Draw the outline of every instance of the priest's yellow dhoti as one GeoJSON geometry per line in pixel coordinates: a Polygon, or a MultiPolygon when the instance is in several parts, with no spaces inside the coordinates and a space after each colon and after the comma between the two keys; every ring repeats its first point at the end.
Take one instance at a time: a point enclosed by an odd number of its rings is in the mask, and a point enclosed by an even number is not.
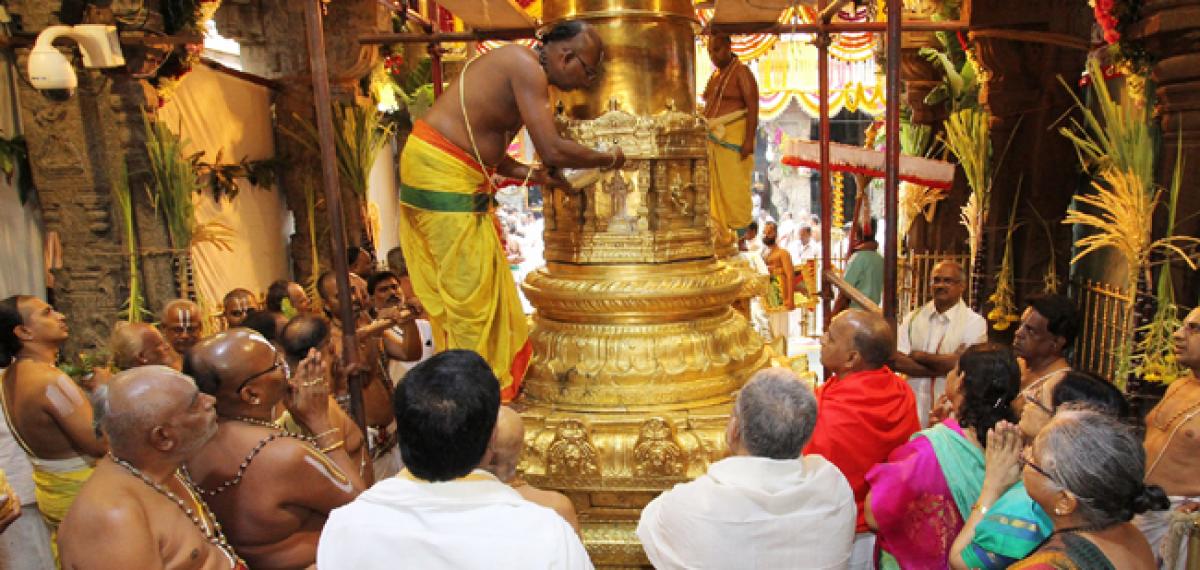
{"type": "Polygon", "coordinates": [[[745,110],[741,110],[709,120],[709,128],[707,151],[710,176],[710,210],[714,225],[719,230],[741,230],[748,226],[752,217],[751,183],[754,163],[753,156],[742,159],[741,150],[746,132],[745,110]]]}
{"type": "Polygon", "coordinates": [[[457,348],[475,350],[487,361],[499,379],[503,401],[511,401],[517,394],[531,354],[527,323],[505,255],[486,171],[479,163],[424,122],[418,120],[402,151],[399,223],[400,240],[416,295],[429,314],[436,349],[443,350],[457,348]]]}
{"type": "Polygon", "coordinates": [[[92,464],[81,457],[56,460],[46,460],[30,456],[33,469],[32,479],[35,485],[35,497],[38,509],[51,531],[51,547],[57,564],[59,557],[57,542],[57,533],[58,527],[84,484],[90,477],[93,471],[92,464]]]}

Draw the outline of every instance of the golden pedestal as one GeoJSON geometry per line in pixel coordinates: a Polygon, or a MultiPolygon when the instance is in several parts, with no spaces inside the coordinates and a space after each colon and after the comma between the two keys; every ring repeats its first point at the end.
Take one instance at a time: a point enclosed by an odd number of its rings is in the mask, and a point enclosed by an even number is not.
{"type": "Polygon", "coordinates": [[[762,341],[732,304],[747,291],[743,271],[715,258],[710,219],[705,125],[694,109],[694,13],[690,0],[545,0],[544,15],[547,22],[581,18],[597,29],[605,44],[605,74],[590,91],[556,94],[560,132],[588,146],[619,144],[629,160],[620,171],[604,171],[599,181],[579,191],[555,189],[544,194],[546,266],[527,276],[522,288],[537,311],[531,336],[533,354],[518,407],[528,430],[520,471],[531,484],[567,493],[580,513],[585,543],[597,566],[638,566],[647,562],[634,533],[641,508],[661,491],[705,472],[710,463],[726,455],[724,435],[732,397],[752,372],[767,364],[762,341]]]}

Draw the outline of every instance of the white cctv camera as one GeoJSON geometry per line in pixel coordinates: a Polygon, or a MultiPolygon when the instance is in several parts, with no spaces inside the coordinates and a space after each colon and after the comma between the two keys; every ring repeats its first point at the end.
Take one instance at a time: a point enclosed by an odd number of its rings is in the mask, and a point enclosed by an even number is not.
{"type": "Polygon", "coordinates": [[[55,40],[61,37],[73,38],[80,45],[84,67],[89,68],[109,68],[123,66],[125,63],[118,40],[117,30],[114,26],[89,24],[73,26],[50,26],[40,33],[29,56],[28,69],[30,80],[34,88],[45,91],[58,92],[66,91],[68,95],[79,84],[72,64],[61,52],[52,45],[55,40]]]}

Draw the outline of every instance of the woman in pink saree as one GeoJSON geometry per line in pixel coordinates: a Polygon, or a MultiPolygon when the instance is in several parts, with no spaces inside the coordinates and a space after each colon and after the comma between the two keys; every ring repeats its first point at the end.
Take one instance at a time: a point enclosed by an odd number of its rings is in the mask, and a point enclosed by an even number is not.
{"type": "Polygon", "coordinates": [[[886,462],[876,466],[866,475],[872,489],[865,502],[867,521],[877,534],[878,568],[932,569],[947,568],[950,550],[981,490],[985,472],[984,444],[988,430],[1001,420],[1016,421],[1010,403],[1019,394],[1020,372],[1014,356],[1007,347],[994,344],[972,346],[961,356],[957,367],[948,374],[946,392],[939,402],[942,414],[949,416],[941,423],[915,434],[909,442],[893,451],[886,462]]]}

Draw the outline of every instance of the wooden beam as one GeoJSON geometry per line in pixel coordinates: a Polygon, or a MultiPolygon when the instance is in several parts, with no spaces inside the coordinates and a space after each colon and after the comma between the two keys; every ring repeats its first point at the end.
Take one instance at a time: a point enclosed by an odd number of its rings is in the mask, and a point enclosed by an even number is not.
{"type": "MultiPolygon", "coordinates": [[[[342,332],[342,362],[348,369],[358,362],[356,323],[351,295],[341,192],[337,162],[330,87],[323,29],[322,0],[304,0],[307,46],[314,93],[314,100],[321,164],[323,188],[330,223],[332,247],[332,268],[338,288],[339,316],[342,332]]],[[[363,400],[363,374],[352,374],[348,381],[352,417],[366,439],[367,430],[363,400]]]]}

